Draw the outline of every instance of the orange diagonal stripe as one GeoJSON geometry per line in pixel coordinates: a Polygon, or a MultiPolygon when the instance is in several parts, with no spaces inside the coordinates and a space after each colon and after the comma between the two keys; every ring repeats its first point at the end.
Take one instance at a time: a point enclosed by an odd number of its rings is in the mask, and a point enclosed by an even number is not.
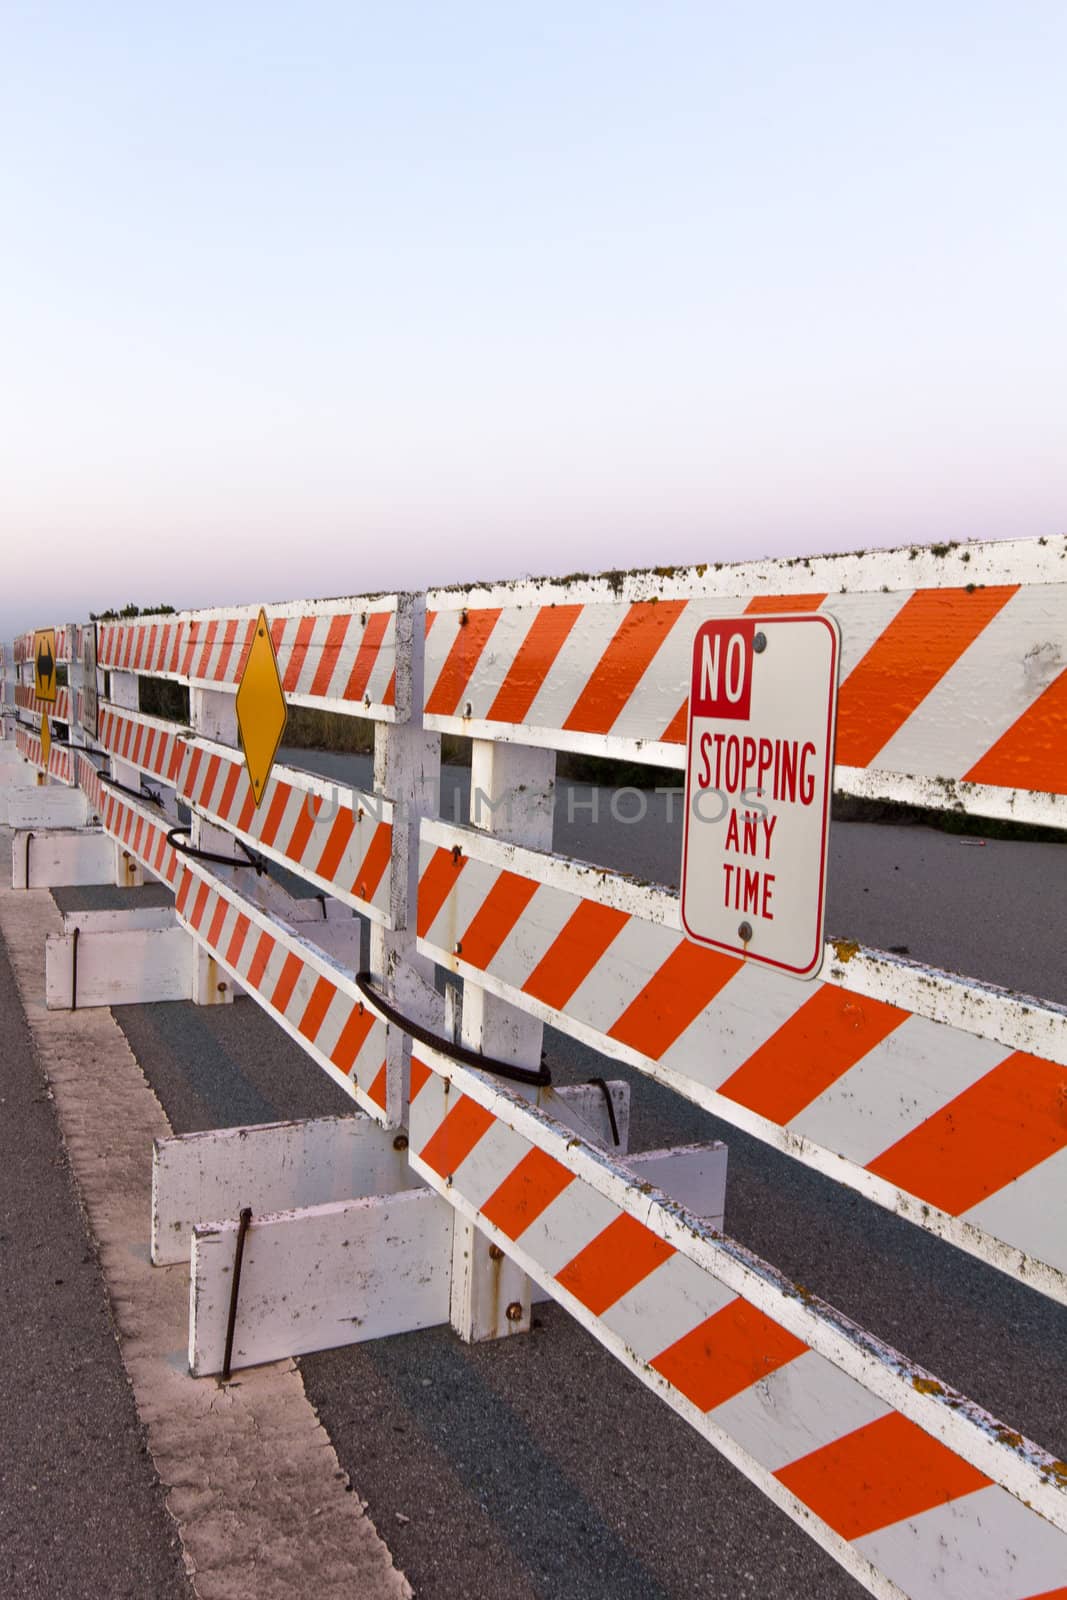
{"type": "Polygon", "coordinates": [[[502,870],[460,941],[463,961],[483,969],[488,966],[538,889],[536,881],[502,870]]]}
{"type": "Polygon", "coordinates": [[[357,1003],[353,1008],[343,1027],[337,1042],[332,1051],[330,1059],[344,1073],[349,1074],[375,1022],[375,1016],[369,1009],[357,1003]]]}
{"type": "Polygon", "coordinates": [[[685,608],[686,601],[659,601],[632,604],[563,725],[566,730],[601,734],[609,732],[663,642],[685,608]]]}
{"type": "Polygon", "coordinates": [[[534,1146],[481,1207],[482,1215],[512,1239],[517,1239],[573,1180],[574,1175],[548,1154],[534,1146]]]}
{"type": "Polygon", "coordinates": [[[712,951],[682,939],[674,950],[609,1030],[609,1036],[656,1060],[660,1059],[742,965],[738,959],[712,951]]]}
{"type": "Polygon", "coordinates": [[[1067,1067],[1017,1051],[871,1162],[868,1170],[953,1215],[959,1215],[1067,1146],[1067,1067]]]}
{"type": "Polygon", "coordinates": [[[879,1529],[926,1512],[989,1485],[990,1479],[901,1414],[892,1412],[775,1472],[777,1479],[844,1539],[854,1541],[879,1529]]]}
{"type": "Polygon", "coordinates": [[[337,991],[335,985],[324,977],[320,977],[317,981],[298,1025],[299,1030],[309,1041],[313,1042],[337,991]]]}
{"type": "Polygon", "coordinates": [[[417,1097],[421,1090],[432,1075],[432,1070],[412,1054],[409,1098],[412,1102],[417,1097]]]}
{"type": "Polygon", "coordinates": [[[284,676],[283,685],[285,692],[292,692],[296,687],[304,663],[314,630],[316,619],[311,616],[303,616],[298,622],[296,639],[291,648],[284,676]]]}
{"type": "Polygon", "coordinates": [[[970,781],[996,786],[1045,791],[1060,794],[1067,793],[1067,672],[1066,668],[970,770],[965,776],[970,781]]]}
{"type": "Polygon", "coordinates": [[[295,790],[302,795],[295,822],[290,835],[284,844],[284,854],[295,862],[301,862],[304,849],[311,835],[324,798],[308,790],[295,790]]]}
{"type": "Polygon", "coordinates": [[[973,593],[961,588],[922,590],[912,595],[840,686],[836,741],[836,761],[843,765],[866,768],[998,612],[1017,591],[1017,585],[976,588],[973,593]]]}
{"type": "Polygon", "coordinates": [[[259,841],[266,847],[272,847],[293,791],[288,783],[274,779],[274,792],[266,815],[258,834],[259,841]]]}
{"type": "Polygon", "coordinates": [[[720,1086],[720,1093],[783,1126],[909,1017],[908,1012],[891,1004],[845,991],[825,983],[798,1010],[720,1086]]]}
{"type": "Polygon", "coordinates": [[[486,716],[488,720],[521,723],[527,714],[558,654],[583,609],[581,604],[540,608],[486,716]]]}
{"type": "Polygon", "coordinates": [[[391,613],[385,612],[369,613],[367,622],[343,696],[347,700],[362,700],[381,646],[391,613]]]}
{"type": "Polygon", "coordinates": [[[251,959],[247,975],[248,986],[258,990],[262,978],[273,952],[275,943],[273,936],[268,932],[264,931],[260,935],[251,959]]]}
{"type": "Polygon", "coordinates": [[[485,608],[467,612],[467,621],[458,627],[456,636],[425,706],[426,714],[453,715],[457,710],[462,695],[501,613],[500,608],[485,608]]]}
{"type": "Polygon", "coordinates": [[[439,1175],[447,1177],[456,1171],[495,1120],[492,1114],[467,1096],[460,1096],[458,1101],[421,1151],[421,1158],[439,1175]]]}
{"type": "Polygon", "coordinates": [[[392,826],[381,821],[377,827],[350,890],[366,901],[370,901],[375,893],[390,859],[392,844],[392,826]]]}
{"type": "Polygon", "coordinates": [[[217,905],[206,936],[206,942],[217,951],[224,923],[229,910],[229,903],[220,897],[217,905]]]}
{"type": "Polygon", "coordinates": [[[326,640],[321,650],[320,657],[309,692],[315,696],[323,696],[328,693],[333,672],[336,666],[352,617],[346,614],[331,618],[326,640]]]}
{"type": "Polygon", "coordinates": [[[426,936],[454,886],[468,858],[462,855],[455,861],[452,851],[439,846],[430,860],[420,880],[418,894],[417,931],[419,937],[426,936]]]}
{"type": "Polygon", "coordinates": [[[286,957],[270,998],[270,1003],[276,1009],[284,1013],[290,1001],[303,967],[303,961],[294,953],[290,952],[286,957]]]}
{"type": "Polygon", "coordinates": [[[338,810],[319,861],[314,869],[317,875],[331,881],[335,878],[338,867],[355,826],[354,812],[349,808],[338,810]]]}
{"type": "Polygon", "coordinates": [[[739,1297],[728,1303],[653,1359],[650,1365],[701,1411],[710,1411],[803,1353],[808,1347],[767,1315],[739,1297]]]}
{"type": "Polygon", "coordinates": [[[582,901],[523,985],[523,991],[557,1009],[563,1007],[592,970],[629,918],[628,913],[590,901],[582,901]]]}
{"type": "Polygon", "coordinates": [[[622,1213],[555,1275],[560,1286],[570,1291],[595,1315],[600,1315],[675,1253],[675,1248],[659,1237],[627,1213],[622,1213]]]}
{"type": "Polygon", "coordinates": [[[769,615],[808,612],[817,610],[827,598],[827,594],[767,595],[753,597],[744,609],[747,614],[764,614],[769,615]]]}

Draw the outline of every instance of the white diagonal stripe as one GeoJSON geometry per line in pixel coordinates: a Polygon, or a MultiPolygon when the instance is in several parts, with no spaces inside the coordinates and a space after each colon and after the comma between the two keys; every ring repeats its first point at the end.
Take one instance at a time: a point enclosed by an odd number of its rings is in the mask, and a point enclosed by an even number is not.
{"type": "Polygon", "coordinates": [[[918,1016],[910,1016],[786,1125],[792,1130],[861,1165],[866,1165],[1013,1053],[1003,1045],[918,1016]]]}
{"type": "Polygon", "coordinates": [[[989,1486],[855,1540],[855,1548],[914,1600],[1025,1600],[1060,1590],[1067,1579],[1067,1536],[998,1486],[989,1486]]]}
{"type": "Polygon", "coordinates": [[[774,1472],[888,1413],[890,1408],[843,1371],[809,1349],[712,1410],[708,1417],[767,1469],[774,1472]]]}

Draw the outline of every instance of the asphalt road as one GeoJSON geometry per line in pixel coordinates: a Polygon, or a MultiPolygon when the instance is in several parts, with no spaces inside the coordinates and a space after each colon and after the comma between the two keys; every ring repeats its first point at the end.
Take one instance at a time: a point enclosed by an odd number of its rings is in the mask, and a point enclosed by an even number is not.
{"type": "MultiPolygon", "coordinates": [[[[301,1359],[305,1386],[372,1515],[419,1594],[439,1600],[691,1597],[856,1596],[861,1589],[706,1444],[622,1369],[558,1307],[546,1306],[528,1337],[468,1348],[443,1328],[301,1359]]],[[[1056,1454],[1067,1455],[1067,1311],[724,1125],[655,1085],[610,1063],[606,1071],[632,1081],[634,1149],[720,1136],[730,1144],[726,1226],[731,1234],[1056,1454]]],[[[834,827],[828,924],[833,932],[1062,1001],[1066,1000],[1062,846],[966,841],[923,829],[840,823],[834,827]]],[[[344,1110],[351,1104],[252,1002],[200,1011],[187,1003],[123,1008],[114,1012],[177,1131],[344,1110]]],[[[665,814],[636,828],[612,820],[606,791],[599,823],[568,802],[562,785],[556,848],[670,882],[677,851],[665,814]]],[[[549,1029],[545,1045],[559,1082],[606,1070],[603,1060],[549,1029]]]]}
{"type": "Polygon", "coordinates": [[[4,1352],[3,1397],[0,1406],[0,1593],[12,1600],[85,1600],[88,1596],[135,1600],[192,1600],[174,1524],[166,1510],[114,1334],[107,1297],[69,1169],[50,1092],[33,1049],[5,948],[0,942],[0,1016],[4,1020],[0,1094],[0,1343],[4,1352]]]}

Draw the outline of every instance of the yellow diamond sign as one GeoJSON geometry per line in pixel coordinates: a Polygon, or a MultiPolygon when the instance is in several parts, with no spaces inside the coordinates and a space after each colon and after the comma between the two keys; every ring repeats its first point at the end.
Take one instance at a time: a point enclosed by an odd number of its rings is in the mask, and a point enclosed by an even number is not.
{"type": "Polygon", "coordinates": [[[42,764],[47,771],[49,763],[51,744],[51,735],[48,714],[42,714],[40,733],[42,764]]]}
{"type": "Polygon", "coordinates": [[[34,690],[37,699],[53,704],[57,698],[57,654],[55,628],[36,630],[33,640],[34,690]]]}
{"type": "Polygon", "coordinates": [[[236,715],[240,740],[256,806],[261,803],[287,720],[287,708],[272,638],[265,612],[261,609],[236,696],[236,715]]]}

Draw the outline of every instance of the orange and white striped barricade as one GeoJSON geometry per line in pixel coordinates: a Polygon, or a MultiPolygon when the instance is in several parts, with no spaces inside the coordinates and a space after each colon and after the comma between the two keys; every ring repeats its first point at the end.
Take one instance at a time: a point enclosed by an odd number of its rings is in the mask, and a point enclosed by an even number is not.
{"type": "MultiPolygon", "coordinates": [[[[499,832],[427,820],[420,829],[419,951],[515,1013],[550,1023],[609,1057],[646,1073],[750,1133],[1059,1300],[1067,1286],[1067,1263],[1056,1219],[1064,1214],[1067,1013],[1059,1008],[838,940],[829,947],[820,982],[803,983],[683,939],[677,895],[499,832]]],[[[412,1163],[515,1264],[538,1279],[646,1381],[656,1386],[877,1594],[1044,1595],[1067,1582],[1063,1540],[1066,1482],[1048,1460],[1036,1470],[1046,1492],[1040,1503],[1014,1474],[1015,1435],[953,1397],[948,1408],[978,1425],[956,1438],[936,1409],[912,1408],[911,1394],[945,1395],[939,1384],[888,1350],[879,1369],[905,1376],[896,1392],[883,1387],[859,1352],[876,1346],[858,1329],[852,1355],[840,1362],[789,1314],[806,1300],[780,1280],[771,1298],[747,1294],[747,1307],[722,1294],[723,1283],[746,1299],[744,1278],[721,1274],[738,1247],[716,1239],[718,1285],[708,1302],[692,1288],[698,1220],[665,1200],[648,1230],[652,1200],[609,1164],[484,1076],[420,1051],[423,1072],[412,1076],[412,1163]],[[809,1393],[765,1376],[804,1352],[799,1344],[780,1361],[763,1348],[761,1314],[872,1390],[878,1405],[840,1415],[817,1383],[809,1393]],[[878,1512],[855,1509],[878,1478],[866,1465],[867,1427],[898,1486],[878,1512]],[[962,1475],[907,1502],[907,1486],[946,1443],[962,1475]],[[737,1438],[718,1425],[744,1389],[753,1417],[737,1438]],[[796,1428],[788,1449],[747,1429],[796,1428]],[[987,1450],[989,1439],[1011,1442],[995,1472],[987,1450]],[[723,1367],[741,1370],[734,1387],[717,1388],[723,1367]],[[683,1282],[674,1311],[668,1283],[676,1271],[683,1282]]],[[[832,612],[843,638],[835,781],[839,791],[1063,826],[1067,793],[1067,671],[1057,641],[1067,637],[1066,541],[946,548],[791,562],[434,591],[427,596],[427,727],[474,738],[478,748],[516,745],[682,767],[690,667],[696,630],[711,617],[832,612]]],[[[845,1325],[829,1308],[815,1308],[823,1327],[845,1325]]]]}
{"type": "Polygon", "coordinates": [[[641,1177],[484,1074],[419,1048],[412,1062],[410,1129],[411,1163],[440,1196],[534,1277],[637,1377],[676,1410],[875,1595],[950,1600],[981,1594],[1004,1600],[1029,1600],[1061,1593],[1067,1573],[1067,1475],[1060,1463],[797,1286],[641,1177]]]}
{"type": "Polygon", "coordinates": [[[13,843],[13,883],[26,887],[27,835],[33,832],[38,848],[32,859],[35,886],[49,886],[73,871],[75,882],[98,881],[85,878],[86,864],[79,857],[78,837],[89,821],[85,796],[78,790],[73,752],[79,740],[73,723],[73,690],[70,683],[72,626],[59,625],[21,636],[15,646],[17,680],[12,687],[18,721],[14,731],[14,745],[37,788],[20,787],[22,792],[4,797],[4,818],[17,831],[13,843]],[[63,838],[48,839],[53,832],[63,838]]]}
{"type": "Polygon", "coordinates": [[[684,764],[690,652],[699,623],[722,616],[827,610],[841,625],[842,653],[835,782],[838,791],[1061,827],[1067,804],[1067,754],[1061,733],[1067,709],[1065,535],[1041,540],[907,548],[886,552],[613,574],[601,578],[553,580],[432,591],[428,596],[426,726],[442,731],[679,768],[684,764]]]}
{"type": "MultiPolygon", "coordinates": [[[[436,808],[439,740],[409,726],[425,625],[418,597],[388,596],[265,608],[282,702],[371,719],[375,725],[375,783],[367,792],[278,762],[254,794],[242,751],[237,706],[261,616],[260,608],[102,623],[97,632],[98,665],[110,691],[98,708],[97,744],[111,768],[102,775],[84,754],[81,777],[109,837],[136,868],[173,888],[175,928],[190,944],[184,993],[203,1004],[249,994],[356,1103],[356,1121],[255,1130],[255,1183],[245,1162],[231,1171],[233,1132],[164,1142],[156,1152],[154,1196],[154,1259],[162,1263],[193,1250],[191,1361],[195,1372],[220,1370],[226,1326],[216,1278],[230,1271],[232,1239],[218,1219],[252,1204],[285,1220],[256,1226],[243,1253],[242,1302],[231,1359],[234,1365],[372,1334],[425,1325],[427,1294],[403,1295],[403,1281],[443,1285],[447,1309],[452,1212],[409,1174],[401,1134],[408,1041],[369,1005],[353,981],[360,966],[359,916],[370,924],[371,963],[406,1012],[441,1012],[429,964],[416,958],[406,903],[414,887],[418,817],[436,808]],[[374,1274],[364,1277],[363,1300],[343,1269],[354,1231],[383,1239],[383,1208],[390,1208],[388,1236],[405,1229],[407,1262],[381,1244],[382,1315],[363,1317],[374,1274]],[[142,677],[163,677],[187,687],[188,726],[140,712],[142,677]],[[336,1295],[317,1295],[314,1316],[300,1287],[300,1272],[335,1252],[336,1295]],[[295,899],[269,875],[248,869],[249,859],[297,875],[309,892],[295,899]],[[176,826],[179,806],[192,814],[188,829],[176,826]]],[[[56,993],[62,995],[71,956],[56,950],[56,993]]]]}
{"type": "MultiPolygon", "coordinates": [[[[283,692],[296,703],[376,717],[374,791],[342,790],[316,774],[275,764],[257,805],[236,740],[234,704],[260,611],[100,625],[97,650],[112,693],[99,707],[98,739],[123,787],[108,783],[83,756],[82,779],[108,833],[139,868],[174,888],[177,924],[193,938],[196,966],[190,993],[203,1002],[245,991],[350,1095],[381,1137],[359,1122],[360,1169],[335,1130],[304,1124],[297,1139],[303,1156],[294,1169],[292,1127],[257,1134],[256,1199],[267,1211],[284,1211],[284,1222],[258,1225],[243,1250],[242,1307],[230,1359],[236,1364],[449,1319],[454,1215],[429,1191],[392,1171],[402,1150],[408,1042],[354,983],[360,965],[355,912],[369,922],[371,969],[383,976],[379,993],[428,1026],[443,1025],[430,963],[418,957],[407,910],[417,881],[417,820],[437,807],[439,740],[418,727],[424,618],[417,596],[266,610],[283,692]],[[357,1334],[352,1287],[337,1255],[336,1294],[316,1294],[317,1314],[310,1316],[299,1274],[344,1248],[365,1229],[377,1268],[363,1275],[357,1334]],[[178,727],[135,710],[138,677],[158,670],[189,685],[191,728],[178,727]],[[267,878],[238,870],[242,848],[303,878],[316,896],[295,901],[267,878]],[[174,831],[172,808],[187,805],[194,821],[189,836],[174,831]],[[160,786],[164,806],[135,793],[142,777],[160,786]],[[403,1236],[403,1253],[380,1241],[403,1236]]],[[[227,1170],[232,1134],[166,1142],[157,1152],[154,1230],[155,1260],[194,1245],[190,1360],[195,1373],[218,1371],[223,1359],[233,1232],[212,1218],[236,1215],[251,1193],[247,1178],[227,1170]]],[[[608,1127],[602,1092],[583,1087],[559,1096],[561,1110],[592,1130],[608,1127]]],[[[71,955],[56,949],[55,992],[63,995],[71,955]]],[[[625,1107],[616,1084],[615,1118],[625,1131],[625,1107]]]]}
{"type": "Polygon", "coordinates": [[[1067,1301],[1067,1238],[1062,1223],[1067,1205],[1067,1010],[934,970],[903,958],[839,941],[829,946],[822,976],[810,985],[690,943],[680,930],[678,895],[439,822],[424,822],[419,907],[419,949],[444,967],[620,1062],[639,1069],[745,1131],[1061,1301],[1067,1301]]]}

